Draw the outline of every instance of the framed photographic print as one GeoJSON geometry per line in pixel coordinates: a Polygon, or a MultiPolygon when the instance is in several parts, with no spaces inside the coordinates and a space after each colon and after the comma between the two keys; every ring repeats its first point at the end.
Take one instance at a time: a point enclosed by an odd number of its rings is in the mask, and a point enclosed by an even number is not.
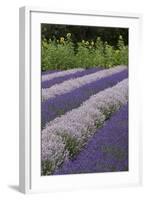
{"type": "Polygon", "coordinates": [[[141,141],[140,120],[139,95],[139,76],[137,68],[141,68],[140,60],[141,28],[141,15],[137,14],[117,13],[93,11],[54,11],[38,8],[24,7],[20,9],[20,191],[25,193],[38,192],[68,190],[82,188],[95,188],[110,186],[124,186],[139,185],[141,182],[141,141]]]}

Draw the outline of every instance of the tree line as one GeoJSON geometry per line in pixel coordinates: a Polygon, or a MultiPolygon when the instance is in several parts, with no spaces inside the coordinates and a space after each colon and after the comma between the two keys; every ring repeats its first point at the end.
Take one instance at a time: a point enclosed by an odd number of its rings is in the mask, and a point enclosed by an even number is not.
{"type": "Polygon", "coordinates": [[[44,38],[48,40],[51,38],[52,40],[54,39],[58,39],[61,37],[67,36],[66,35],[67,33],[71,33],[72,37],[72,41],[75,45],[80,41],[85,40],[87,41],[96,40],[97,36],[98,38],[99,36],[104,43],[106,41],[108,44],[113,46],[116,47],[120,35],[121,35],[123,39],[125,45],[128,45],[128,29],[126,28],[118,28],[104,27],[86,26],[68,25],[47,24],[46,24],[41,24],[41,35],[43,40],[44,38]]]}

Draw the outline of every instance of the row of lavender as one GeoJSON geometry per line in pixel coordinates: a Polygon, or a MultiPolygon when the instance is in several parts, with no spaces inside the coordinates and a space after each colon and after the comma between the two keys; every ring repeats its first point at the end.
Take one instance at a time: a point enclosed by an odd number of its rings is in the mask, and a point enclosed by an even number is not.
{"type": "MultiPolygon", "coordinates": [[[[124,66],[122,67],[124,68],[118,67],[114,70],[112,75],[108,75],[104,77],[94,81],[89,80],[90,77],[88,77],[88,81],[92,81],[73,90],[66,92],[66,88],[64,89],[64,93],[60,95],[56,95],[55,97],[49,98],[41,103],[41,114],[42,128],[44,128],[45,124],[50,121],[61,115],[65,114],[68,111],[72,109],[76,108],[80,106],[82,102],[90,98],[90,96],[95,94],[105,89],[113,86],[124,79],[128,77],[128,70],[124,66]]],[[[64,81],[61,85],[64,84],[68,85],[68,81],[64,81]]],[[[77,80],[76,78],[71,80],[76,82],[77,80]]],[[[89,72],[87,69],[86,74],[87,72],[86,76],[89,72]]],[[[95,69],[92,72],[94,75],[95,69]]],[[[56,87],[61,84],[56,84],[56,87]]],[[[50,94],[50,91],[48,87],[48,91],[50,94]]],[[[66,79],[66,76],[64,76],[64,79],[66,79]]],[[[49,88],[52,90],[53,87],[49,88]]],[[[108,73],[108,70],[105,72],[108,73]]],[[[54,82],[54,79],[51,80],[54,82]]],[[[91,69],[90,72],[91,74],[91,69]]]]}
{"type": "MultiPolygon", "coordinates": [[[[112,113],[119,109],[122,105],[126,104],[128,99],[128,86],[127,79],[128,73],[126,68],[123,65],[122,67],[118,67],[113,70],[102,70],[97,72],[93,71],[91,74],[80,77],[76,78],[69,80],[71,82],[65,81],[55,85],[55,87],[51,87],[51,90],[47,89],[47,100],[42,102],[42,122],[43,126],[42,133],[42,174],[45,175],[51,174],[63,163],[71,158],[75,157],[83,148],[87,143],[89,139],[95,134],[96,130],[102,126],[106,120],[110,117],[112,113]],[[70,82],[69,89],[64,88],[64,92],[62,85],[66,86],[70,82]],[[53,97],[48,93],[51,91],[56,92],[53,97]],[[56,87],[61,89],[61,93],[57,94],[56,87]],[[59,112],[63,107],[64,105],[63,112],[59,112]],[[71,105],[69,100],[71,100],[71,105]],[[80,96],[77,94],[81,94],[80,96]],[[65,98],[69,96],[69,98],[65,98]],[[117,82],[122,81],[119,83],[117,82]]],[[[62,73],[62,77],[64,72],[56,72],[56,74],[49,74],[49,82],[51,79],[51,75],[53,75],[52,81],[56,77],[61,78],[57,74],[62,73]]],[[[65,76],[70,76],[66,72],[65,76]]],[[[81,71],[78,73],[82,73],[81,71]]]]}
{"type": "Polygon", "coordinates": [[[104,126],[97,130],[93,137],[91,138],[85,148],[77,155],[76,159],[72,159],[68,160],[54,172],[55,175],[66,174],[90,173],[104,172],[127,171],[128,171],[128,116],[128,104],[122,106],[117,112],[113,114],[111,118],[105,122],[104,126]]]}
{"type": "MultiPolygon", "coordinates": [[[[49,88],[42,89],[42,99],[43,101],[57,96],[60,95],[67,93],[87,84],[89,84],[93,82],[114,74],[116,74],[118,72],[124,71],[122,70],[127,68],[123,66],[119,66],[117,67],[106,70],[107,69],[103,70],[87,75],[86,75],[82,77],[75,78],[65,81],[64,82],[60,84],[56,84],[49,88]]],[[[43,75],[42,79],[43,81],[43,77],[44,77],[43,75]]],[[[60,73],[62,72],[57,72],[60,73]]],[[[53,77],[53,74],[52,75],[53,77]]]]}
{"type": "Polygon", "coordinates": [[[54,85],[54,84],[58,84],[70,79],[78,78],[79,77],[84,77],[82,76],[87,75],[101,70],[103,68],[99,67],[94,67],[96,68],[85,69],[87,70],[83,69],[78,69],[63,71],[50,74],[49,72],[45,75],[42,74],[42,81],[41,86],[44,90],[44,88],[48,88],[54,85]]]}

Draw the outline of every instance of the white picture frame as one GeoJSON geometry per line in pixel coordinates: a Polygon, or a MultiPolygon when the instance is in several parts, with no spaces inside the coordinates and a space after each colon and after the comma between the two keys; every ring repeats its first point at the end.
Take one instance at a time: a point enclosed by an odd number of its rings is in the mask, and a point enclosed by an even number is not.
{"type": "Polygon", "coordinates": [[[141,25],[142,17],[140,14],[107,12],[95,11],[57,11],[44,8],[22,7],[20,10],[20,64],[20,122],[19,149],[20,155],[19,160],[20,172],[19,176],[20,184],[19,188],[21,192],[26,193],[43,192],[68,190],[77,189],[84,189],[91,188],[96,189],[102,187],[132,186],[141,184],[142,178],[142,140],[140,118],[140,107],[139,90],[140,86],[139,82],[140,78],[137,69],[137,65],[140,71],[141,63],[140,59],[141,41],[141,25]],[[92,25],[114,27],[122,27],[129,28],[129,106],[129,171],[125,172],[88,174],[80,175],[82,174],[75,175],[49,176],[41,177],[40,170],[40,96],[41,94],[40,81],[40,23],[88,25],[92,25]]]}

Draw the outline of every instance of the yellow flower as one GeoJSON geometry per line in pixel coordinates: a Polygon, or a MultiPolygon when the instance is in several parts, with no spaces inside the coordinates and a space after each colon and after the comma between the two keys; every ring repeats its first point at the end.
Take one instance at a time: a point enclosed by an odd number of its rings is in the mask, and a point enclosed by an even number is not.
{"type": "Polygon", "coordinates": [[[86,45],[89,45],[89,42],[87,40],[86,45]]]}
{"type": "Polygon", "coordinates": [[[121,39],[122,41],[123,38],[121,34],[119,37],[119,39],[121,39]]]}
{"type": "Polygon", "coordinates": [[[117,50],[116,49],[116,53],[119,53],[121,51],[117,50]]]}
{"type": "Polygon", "coordinates": [[[60,43],[64,43],[64,37],[61,37],[60,39],[60,43]]]}
{"type": "Polygon", "coordinates": [[[91,43],[92,47],[94,44],[93,40],[91,43]]]}
{"type": "Polygon", "coordinates": [[[69,38],[71,37],[71,33],[67,33],[66,37],[67,35],[67,38],[69,38]]]}

